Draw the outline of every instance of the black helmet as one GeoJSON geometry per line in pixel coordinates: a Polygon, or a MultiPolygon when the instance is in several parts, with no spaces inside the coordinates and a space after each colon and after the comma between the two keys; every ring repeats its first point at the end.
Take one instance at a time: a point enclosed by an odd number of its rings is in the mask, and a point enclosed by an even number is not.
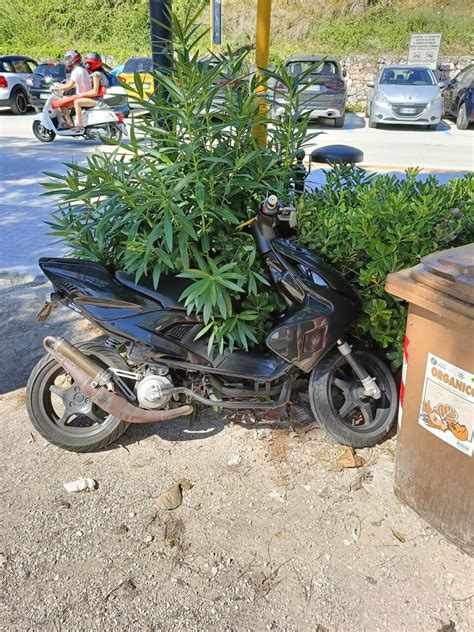
{"type": "Polygon", "coordinates": [[[85,55],[83,64],[88,71],[92,72],[101,68],[102,66],[102,59],[100,55],[96,52],[90,52],[85,55]]]}
{"type": "Polygon", "coordinates": [[[81,62],[81,54],[76,50],[68,50],[64,55],[64,60],[66,68],[69,72],[73,67],[73,66],[81,62]]]}

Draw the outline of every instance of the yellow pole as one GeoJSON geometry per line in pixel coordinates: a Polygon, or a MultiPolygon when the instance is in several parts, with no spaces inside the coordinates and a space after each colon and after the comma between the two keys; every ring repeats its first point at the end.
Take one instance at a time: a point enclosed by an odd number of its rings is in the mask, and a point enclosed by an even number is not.
{"type": "MultiPolygon", "coordinates": [[[[268,68],[269,56],[270,27],[271,17],[271,8],[272,0],[257,0],[256,40],[256,49],[255,58],[256,72],[261,76],[259,70],[268,68]]],[[[259,142],[265,148],[267,140],[266,126],[265,124],[257,120],[252,130],[253,135],[259,142]]],[[[259,108],[258,119],[264,119],[267,115],[267,105],[262,95],[259,100],[259,108]]],[[[257,88],[257,93],[263,95],[266,90],[266,85],[262,82],[257,88]]]]}

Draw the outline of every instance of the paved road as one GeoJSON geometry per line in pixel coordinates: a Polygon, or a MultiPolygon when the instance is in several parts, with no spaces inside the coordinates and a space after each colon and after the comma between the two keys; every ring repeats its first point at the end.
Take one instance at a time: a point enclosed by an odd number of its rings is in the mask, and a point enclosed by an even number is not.
{"type": "Polygon", "coordinates": [[[311,132],[323,131],[311,145],[318,146],[341,143],[355,146],[363,150],[365,157],[364,165],[379,170],[402,170],[408,167],[418,166],[430,171],[447,172],[459,172],[472,170],[474,166],[474,136],[472,128],[464,131],[457,130],[454,124],[443,121],[436,130],[431,131],[414,126],[380,126],[374,130],[367,127],[367,120],[355,114],[350,114],[348,118],[345,128],[340,130],[320,125],[311,126],[311,132]]]}
{"type": "MultiPolygon", "coordinates": [[[[31,130],[32,116],[15,117],[7,110],[1,110],[0,116],[0,272],[34,275],[38,273],[37,262],[39,255],[61,255],[62,245],[52,243],[52,238],[46,235],[47,228],[44,223],[52,209],[52,199],[40,197],[44,171],[61,171],[65,162],[82,161],[100,146],[97,142],[60,138],[49,144],[42,144],[33,137],[31,130]]],[[[336,143],[353,144],[365,152],[365,163],[370,169],[400,173],[407,167],[418,166],[437,172],[442,181],[461,172],[474,169],[473,144],[474,135],[472,130],[459,131],[452,125],[442,123],[436,131],[419,130],[413,127],[369,129],[364,119],[356,115],[349,115],[345,130],[336,130],[329,126],[313,126],[312,131],[322,131],[312,146],[336,143]]],[[[311,181],[316,182],[321,179],[321,172],[315,171],[311,181]]]]}

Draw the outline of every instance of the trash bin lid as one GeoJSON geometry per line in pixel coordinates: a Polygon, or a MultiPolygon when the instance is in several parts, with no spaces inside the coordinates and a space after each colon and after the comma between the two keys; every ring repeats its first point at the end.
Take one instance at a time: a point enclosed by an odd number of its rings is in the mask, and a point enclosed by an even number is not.
{"type": "Polygon", "coordinates": [[[433,253],[422,258],[420,264],[411,269],[410,276],[415,280],[459,300],[474,304],[474,243],[463,246],[433,253]]]}

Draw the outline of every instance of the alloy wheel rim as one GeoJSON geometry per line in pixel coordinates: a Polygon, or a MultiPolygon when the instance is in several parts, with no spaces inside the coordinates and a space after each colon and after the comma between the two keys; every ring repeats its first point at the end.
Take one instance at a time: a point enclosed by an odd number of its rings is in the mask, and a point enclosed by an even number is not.
{"type": "Polygon", "coordinates": [[[386,375],[375,362],[370,362],[370,357],[363,354],[358,354],[358,359],[370,375],[374,376],[382,395],[378,400],[364,396],[362,385],[350,366],[342,357],[331,371],[328,383],[328,392],[330,406],[332,411],[343,426],[359,434],[363,434],[375,431],[383,425],[392,407],[392,403],[389,398],[389,383],[386,375]]]}

